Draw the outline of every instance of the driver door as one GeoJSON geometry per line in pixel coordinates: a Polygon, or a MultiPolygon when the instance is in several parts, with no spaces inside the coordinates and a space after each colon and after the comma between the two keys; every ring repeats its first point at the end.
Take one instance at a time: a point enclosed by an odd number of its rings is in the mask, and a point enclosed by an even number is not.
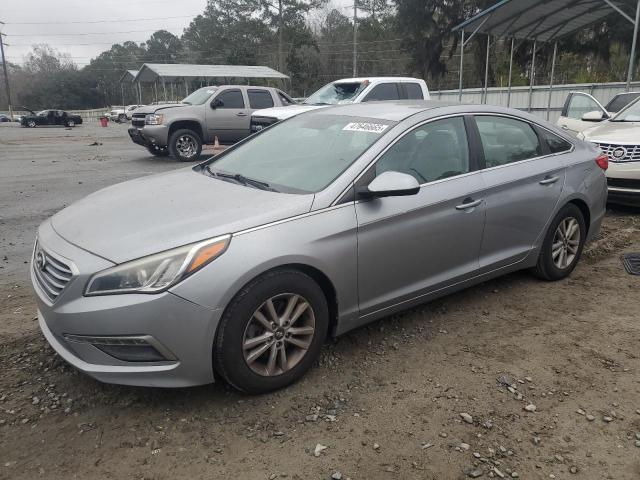
{"type": "Polygon", "coordinates": [[[592,96],[588,94],[580,92],[571,92],[566,100],[560,117],[557,122],[557,125],[575,135],[580,132],[590,127],[594,126],[596,122],[583,120],[582,118],[585,113],[597,111],[602,112],[602,119],[609,119],[609,114],[599,102],[592,96]]]}
{"type": "Polygon", "coordinates": [[[358,285],[360,314],[366,316],[475,276],[479,266],[479,256],[485,217],[484,199],[480,195],[484,188],[481,172],[477,171],[477,160],[469,148],[466,122],[462,115],[425,123],[410,131],[388,149],[361,179],[359,184],[367,185],[378,175],[386,171],[396,171],[413,175],[422,186],[416,195],[377,198],[357,201],[355,205],[358,224],[358,285]]]}
{"type": "Polygon", "coordinates": [[[209,134],[209,138],[212,140],[217,136],[220,142],[225,143],[233,143],[249,135],[250,111],[247,107],[247,101],[242,90],[238,88],[230,88],[217,91],[219,92],[210,100],[206,115],[206,123],[209,134]]]}

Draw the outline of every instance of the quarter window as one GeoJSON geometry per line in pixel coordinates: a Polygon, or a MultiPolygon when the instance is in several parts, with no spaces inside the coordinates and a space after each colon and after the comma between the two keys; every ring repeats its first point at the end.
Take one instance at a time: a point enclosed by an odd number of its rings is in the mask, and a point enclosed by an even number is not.
{"type": "Polygon", "coordinates": [[[230,109],[245,109],[244,99],[240,90],[228,90],[220,93],[216,98],[216,100],[219,100],[223,103],[217,108],[230,109]]]}
{"type": "Polygon", "coordinates": [[[537,135],[531,126],[526,122],[505,117],[491,116],[477,116],[476,121],[480,135],[484,153],[486,168],[498,166],[536,157],[542,155],[542,149],[537,135]]]}
{"type": "Polygon", "coordinates": [[[271,95],[269,91],[263,90],[248,90],[248,94],[250,106],[250,108],[255,109],[261,109],[273,107],[274,103],[271,95]]]}
{"type": "Polygon", "coordinates": [[[559,153],[571,150],[572,145],[570,143],[559,136],[550,132],[550,131],[540,128],[539,127],[539,131],[543,140],[547,143],[550,153],[559,153]]]}
{"type": "Polygon", "coordinates": [[[379,160],[376,164],[376,176],[386,171],[396,171],[409,174],[415,177],[420,184],[426,183],[470,172],[468,143],[463,117],[454,117],[431,122],[416,128],[403,137],[390,148],[379,160]]]}
{"type": "Polygon", "coordinates": [[[391,100],[395,100],[399,99],[398,90],[396,83],[381,83],[383,84],[376,85],[366,96],[363,101],[391,100]]]}
{"type": "Polygon", "coordinates": [[[280,91],[277,91],[278,95],[283,106],[292,105],[296,103],[289,96],[284,93],[280,91]]]}
{"type": "Polygon", "coordinates": [[[407,97],[409,99],[424,99],[423,94],[421,86],[417,83],[404,83],[405,89],[406,87],[407,97]]]}

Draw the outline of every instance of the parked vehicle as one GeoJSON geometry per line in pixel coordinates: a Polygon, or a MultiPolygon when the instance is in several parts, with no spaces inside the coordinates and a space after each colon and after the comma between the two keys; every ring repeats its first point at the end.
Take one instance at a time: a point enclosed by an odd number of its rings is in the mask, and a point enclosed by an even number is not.
{"type": "Polygon", "coordinates": [[[129,105],[125,107],[119,106],[113,107],[111,111],[109,112],[108,117],[111,121],[116,121],[121,123],[125,123],[132,119],[133,112],[144,105],[129,105]]]}
{"type": "Polygon", "coordinates": [[[82,116],[71,114],[65,111],[59,110],[44,110],[36,113],[28,109],[24,109],[32,113],[29,115],[23,115],[20,122],[23,127],[28,127],[32,128],[38,126],[53,126],[55,125],[69,127],[74,127],[82,124],[82,116]]]}
{"type": "Polygon", "coordinates": [[[0,123],[9,122],[11,122],[12,121],[10,117],[9,116],[4,114],[0,114],[0,123]]]}
{"type": "Polygon", "coordinates": [[[640,98],[636,100],[612,118],[580,133],[577,137],[597,145],[609,158],[609,168],[607,172],[608,193],[610,203],[634,206],[640,206],[640,98]]]}
{"type": "Polygon", "coordinates": [[[533,268],[543,280],[566,278],[578,263],[584,243],[597,233],[605,212],[607,159],[598,149],[525,112],[482,105],[448,105],[442,102],[376,102],[317,110],[293,117],[257,134],[197,166],[114,185],[66,208],[40,225],[30,271],[37,296],[39,325],[50,344],[66,361],[103,382],[172,387],[212,383],[215,371],[237,389],[252,393],[268,392],[294,382],[314,363],[328,334],[339,335],[382,317],[514,270],[533,268]]]}
{"type": "Polygon", "coordinates": [[[133,113],[132,126],[128,131],[132,141],[147,148],[151,154],[158,156],[171,155],[181,161],[195,160],[199,157],[203,144],[213,143],[216,137],[220,143],[231,144],[248,136],[251,113],[256,109],[293,103],[289,96],[275,88],[252,86],[229,86],[205,87],[195,91],[178,104],[165,104],[154,106],[141,107],[133,113]]]}
{"type": "Polygon", "coordinates": [[[333,105],[365,102],[372,101],[409,99],[416,100],[426,100],[430,99],[428,89],[424,80],[407,77],[370,77],[366,78],[348,78],[335,81],[324,86],[300,103],[288,104],[281,107],[269,108],[254,112],[251,117],[251,132],[257,132],[277,122],[304,112],[333,105]]]}
{"type": "Polygon", "coordinates": [[[566,99],[561,115],[557,122],[558,126],[574,134],[594,126],[594,123],[600,122],[608,119],[612,117],[640,96],[640,92],[627,92],[618,94],[604,107],[591,95],[581,92],[571,92],[566,99]]]}

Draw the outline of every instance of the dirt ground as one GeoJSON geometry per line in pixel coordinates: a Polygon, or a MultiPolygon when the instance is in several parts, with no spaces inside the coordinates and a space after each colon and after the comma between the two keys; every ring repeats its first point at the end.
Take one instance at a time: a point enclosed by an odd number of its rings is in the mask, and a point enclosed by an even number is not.
{"type": "Polygon", "coordinates": [[[84,126],[74,130],[0,128],[0,479],[177,479],[277,479],[408,479],[519,478],[640,479],[640,277],[626,274],[618,257],[624,252],[640,251],[640,210],[610,211],[598,239],[588,246],[581,262],[569,280],[545,284],[522,271],[377,322],[326,344],[320,361],[301,382],[277,393],[255,397],[238,394],[220,383],[197,388],[169,390],[103,385],[67,366],[47,345],[38,330],[26,268],[36,224],[65,205],[103,186],[137,176],[185,166],[153,157],[127,141],[125,129],[84,126]]]}

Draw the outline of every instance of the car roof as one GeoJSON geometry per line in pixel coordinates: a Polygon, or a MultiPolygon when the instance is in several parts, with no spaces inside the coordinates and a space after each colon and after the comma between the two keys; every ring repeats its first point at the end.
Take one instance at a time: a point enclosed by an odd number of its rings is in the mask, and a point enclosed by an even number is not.
{"type": "Polygon", "coordinates": [[[359,117],[392,121],[398,122],[413,115],[432,109],[454,106],[459,106],[460,103],[431,100],[422,101],[418,100],[402,100],[398,101],[385,101],[367,102],[333,106],[307,112],[322,115],[339,115],[359,117]]]}
{"type": "Polygon", "coordinates": [[[378,77],[372,76],[370,77],[359,77],[345,78],[333,81],[332,83],[362,82],[365,81],[373,82],[388,81],[388,82],[399,81],[403,82],[408,81],[414,81],[424,82],[424,80],[418,78],[410,77],[378,77]]]}

